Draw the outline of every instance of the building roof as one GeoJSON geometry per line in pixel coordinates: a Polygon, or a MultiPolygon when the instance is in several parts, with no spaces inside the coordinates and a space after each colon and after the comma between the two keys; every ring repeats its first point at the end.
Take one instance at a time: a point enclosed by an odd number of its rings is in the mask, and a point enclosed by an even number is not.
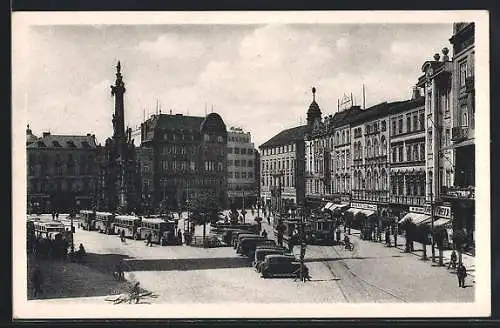
{"type": "Polygon", "coordinates": [[[172,115],[168,114],[161,114],[155,115],[152,119],[152,123],[154,127],[158,127],[162,129],[189,129],[199,131],[202,124],[205,118],[196,116],[187,116],[180,114],[176,114],[172,115]]]}
{"type": "Polygon", "coordinates": [[[93,149],[97,147],[94,135],[79,136],[77,135],[58,135],[46,134],[35,142],[28,145],[27,148],[50,148],[73,149],[93,149]]]}
{"type": "Polygon", "coordinates": [[[261,145],[259,148],[275,146],[287,144],[293,141],[299,140],[303,139],[308,127],[307,125],[303,125],[284,130],[279,133],[261,145]]]}

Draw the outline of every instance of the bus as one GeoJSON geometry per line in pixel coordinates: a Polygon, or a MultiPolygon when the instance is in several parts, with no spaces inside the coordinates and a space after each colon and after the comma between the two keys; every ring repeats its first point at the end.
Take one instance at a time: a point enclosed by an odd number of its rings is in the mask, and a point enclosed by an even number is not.
{"type": "Polygon", "coordinates": [[[114,221],[113,230],[115,234],[121,235],[121,232],[124,231],[125,237],[130,238],[134,238],[139,227],[141,222],[141,218],[136,216],[128,215],[116,215],[114,221]]]}
{"type": "Polygon", "coordinates": [[[99,233],[112,234],[113,232],[114,218],[114,214],[107,212],[96,212],[95,215],[95,230],[99,231],[99,233]]]}
{"type": "Polygon", "coordinates": [[[90,231],[95,230],[95,222],[96,212],[91,210],[82,210],[80,211],[81,223],[81,227],[85,230],[86,230],[90,231]]]}
{"type": "Polygon", "coordinates": [[[146,217],[142,219],[136,235],[136,239],[146,239],[148,234],[151,233],[152,235],[152,242],[159,244],[163,241],[163,245],[172,244],[176,244],[175,221],[171,220],[166,220],[155,217],[146,217]]]}
{"type": "Polygon", "coordinates": [[[35,234],[36,238],[54,239],[59,234],[66,238],[66,229],[64,224],[58,221],[43,222],[39,221],[33,221],[35,234]]]}

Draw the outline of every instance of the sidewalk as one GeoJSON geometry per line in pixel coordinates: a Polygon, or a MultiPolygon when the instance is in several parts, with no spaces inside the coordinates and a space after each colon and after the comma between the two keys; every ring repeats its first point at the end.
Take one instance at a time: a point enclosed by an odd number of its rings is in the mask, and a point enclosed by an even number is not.
{"type": "MultiPolygon", "coordinates": [[[[462,254],[462,262],[467,269],[467,273],[471,278],[475,278],[475,260],[473,256],[466,254],[462,254]]],[[[430,245],[427,245],[427,255],[429,263],[434,266],[438,266],[439,251],[436,246],[435,251],[436,261],[434,264],[431,260],[432,254],[432,250],[430,245]]],[[[410,253],[422,259],[423,253],[423,244],[414,241],[414,251],[410,253]]],[[[447,269],[450,262],[452,250],[443,250],[443,268],[447,269]]],[[[404,252],[406,241],[405,237],[401,235],[398,235],[397,240],[397,246],[396,248],[404,252]]],[[[351,229],[351,234],[355,236],[359,239],[360,231],[355,229],[351,229]]],[[[382,233],[382,242],[377,242],[372,241],[370,242],[380,244],[385,246],[384,236],[382,233]]],[[[395,236],[391,235],[391,243],[394,248],[394,237],[395,236]]],[[[457,271],[450,268],[453,273],[457,271]]]]}

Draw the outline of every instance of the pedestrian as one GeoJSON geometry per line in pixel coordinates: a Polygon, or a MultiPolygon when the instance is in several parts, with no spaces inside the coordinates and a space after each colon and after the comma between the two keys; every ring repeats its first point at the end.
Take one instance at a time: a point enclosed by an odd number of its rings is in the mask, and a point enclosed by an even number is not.
{"type": "Polygon", "coordinates": [[[457,256],[456,252],[454,249],[451,254],[450,263],[449,261],[448,270],[451,266],[454,270],[456,268],[457,256]]]}
{"type": "Polygon", "coordinates": [[[263,229],[261,235],[266,238],[267,238],[267,234],[266,230],[263,229]]]}
{"type": "Polygon", "coordinates": [[[42,273],[38,264],[36,264],[35,268],[32,275],[33,291],[33,297],[37,297],[42,291],[41,286],[43,282],[43,278],[42,273]]]}
{"type": "Polygon", "coordinates": [[[120,238],[122,243],[125,242],[125,231],[122,229],[120,232],[120,238]]]}
{"type": "Polygon", "coordinates": [[[181,229],[178,229],[177,234],[178,244],[182,245],[182,233],[181,229]]]}
{"type": "Polygon", "coordinates": [[[147,241],[146,246],[150,246],[151,248],[152,244],[152,235],[150,231],[147,236],[147,241]]]}
{"type": "MultiPolygon", "coordinates": [[[[271,225],[270,218],[270,216],[267,216],[267,219],[268,225],[271,225]]],[[[265,214],[264,213],[264,215],[265,215],[265,214]]]]}
{"type": "Polygon", "coordinates": [[[58,220],[59,214],[57,211],[55,215],[56,220],[58,220]]]}
{"type": "Polygon", "coordinates": [[[340,243],[341,237],[341,232],[340,227],[337,227],[336,232],[336,239],[337,243],[340,243]]]}
{"type": "Polygon", "coordinates": [[[385,233],[385,241],[387,246],[390,247],[391,247],[390,235],[390,231],[389,228],[386,228],[385,233]]]}
{"type": "Polygon", "coordinates": [[[459,287],[465,288],[465,279],[467,275],[467,271],[462,262],[461,265],[460,263],[457,270],[457,274],[459,285],[459,287]]]}

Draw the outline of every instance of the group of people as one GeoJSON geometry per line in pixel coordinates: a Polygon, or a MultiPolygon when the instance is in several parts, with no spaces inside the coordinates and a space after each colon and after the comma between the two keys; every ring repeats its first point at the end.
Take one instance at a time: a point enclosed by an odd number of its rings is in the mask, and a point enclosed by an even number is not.
{"type": "Polygon", "coordinates": [[[66,259],[68,255],[68,251],[69,243],[66,239],[58,238],[53,239],[49,237],[45,238],[40,237],[36,237],[30,244],[31,249],[27,250],[32,253],[35,257],[43,259],[66,259]]]}

